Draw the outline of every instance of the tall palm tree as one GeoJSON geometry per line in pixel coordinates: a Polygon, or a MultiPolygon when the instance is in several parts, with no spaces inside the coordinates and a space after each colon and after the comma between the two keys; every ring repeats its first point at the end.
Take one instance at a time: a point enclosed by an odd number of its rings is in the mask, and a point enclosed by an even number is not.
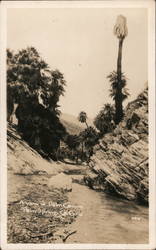
{"type": "Polygon", "coordinates": [[[82,111],[79,113],[78,119],[81,123],[85,123],[88,129],[88,125],[86,119],[87,121],[87,116],[86,112],[82,111]]]}
{"type": "MultiPolygon", "coordinates": [[[[88,125],[86,119],[87,121],[87,116],[86,112],[82,111],[79,113],[78,119],[81,123],[85,123],[87,128],[88,128],[88,125]]],[[[80,133],[80,137],[82,148],[82,152],[81,150],[82,156],[81,157],[83,160],[84,148],[84,139],[82,135],[80,133]]]]}
{"type": "Polygon", "coordinates": [[[125,38],[128,34],[128,31],[126,23],[126,19],[124,16],[120,15],[117,18],[116,25],[115,23],[114,29],[114,33],[117,37],[119,40],[119,45],[117,63],[117,70],[116,83],[114,87],[116,88],[115,93],[114,99],[115,101],[116,116],[115,119],[116,124],[118,124],[121,120],[123,116],[123,110],[122,103],[123,101],[126,97],[126,95],[122,93],[122,90],[125,86],[125,77],[123,82],[122,68],[122,52],[123,42],[125,38]]]}

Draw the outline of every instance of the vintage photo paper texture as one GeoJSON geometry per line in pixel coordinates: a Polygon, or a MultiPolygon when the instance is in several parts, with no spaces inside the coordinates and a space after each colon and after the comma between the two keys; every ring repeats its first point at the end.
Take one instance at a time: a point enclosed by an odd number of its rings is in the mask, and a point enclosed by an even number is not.
{"type": "Polygon", "coordinates": [[[18,1],[1,1],[1,95],[0,99],[1,103],[1,148],[1,249],[7,249],[155,249],[155,108],[155,1],[18,1]]]}

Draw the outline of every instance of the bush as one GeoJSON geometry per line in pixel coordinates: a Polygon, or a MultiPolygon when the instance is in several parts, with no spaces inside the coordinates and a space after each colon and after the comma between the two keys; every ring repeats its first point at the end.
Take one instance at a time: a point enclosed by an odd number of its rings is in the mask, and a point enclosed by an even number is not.
{"type": "Polygon", "coordinates": [[[104,106],[97,116],[95,117],[94,122],[95,127],[100,131],[100,136],[102,136],[107,133],[112,131],[115,127],[114,118],[115,111],[114,113],[114,108],[113,106],[109,104],[105,104],[104,106]]]}

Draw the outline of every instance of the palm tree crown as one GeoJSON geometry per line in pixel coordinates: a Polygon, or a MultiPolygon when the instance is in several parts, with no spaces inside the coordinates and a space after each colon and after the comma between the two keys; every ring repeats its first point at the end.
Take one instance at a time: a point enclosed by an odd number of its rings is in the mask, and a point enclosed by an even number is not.
{"type": "Polygon", "coordinates": [[[122,16],[124,15],[119,15],[117,18],[116,25],[115,23],[114,30],[114,34],[120,39],[124,39],[128,34],[127,24],[126,17],[122,16]]]}
{"type": "Polygon", "coordinates": [[[86,121],[87,120],[87,116],[86,112],[82,111],[79,113],[78,119],[81,123],[85,123],[88,128],[88,125],[86,121]]]}

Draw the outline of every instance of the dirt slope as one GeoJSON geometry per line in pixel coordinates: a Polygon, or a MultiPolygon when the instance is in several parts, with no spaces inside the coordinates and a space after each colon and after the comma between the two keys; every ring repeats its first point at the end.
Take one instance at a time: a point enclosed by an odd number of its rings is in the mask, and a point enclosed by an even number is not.
{"type": "Polygon", "coordinates": [[[75,219],[79,212],[76,208],[68,207],[68,196],[65,189],[69,182],[71,186],[73,180],[61,172],[76,171],[80,171],[80,166],[78,166],[61,163],[50,162],[44,159],[24,141],[22,140],[15,127],[8,126],[8,134],[7,138],[8,150],[8,164],[7,181],[8,189],[7,187],[8,199],[8,243],[53,243],[57,242],[62,243],[62,242],[70,232],[64,231],[66,232],[58,235],[58,230],[65,228],[65,225],[71,224],[75,219]],[[58,177],[59,179],[59,187],[55,185],[58,184],[58,177]]]}

